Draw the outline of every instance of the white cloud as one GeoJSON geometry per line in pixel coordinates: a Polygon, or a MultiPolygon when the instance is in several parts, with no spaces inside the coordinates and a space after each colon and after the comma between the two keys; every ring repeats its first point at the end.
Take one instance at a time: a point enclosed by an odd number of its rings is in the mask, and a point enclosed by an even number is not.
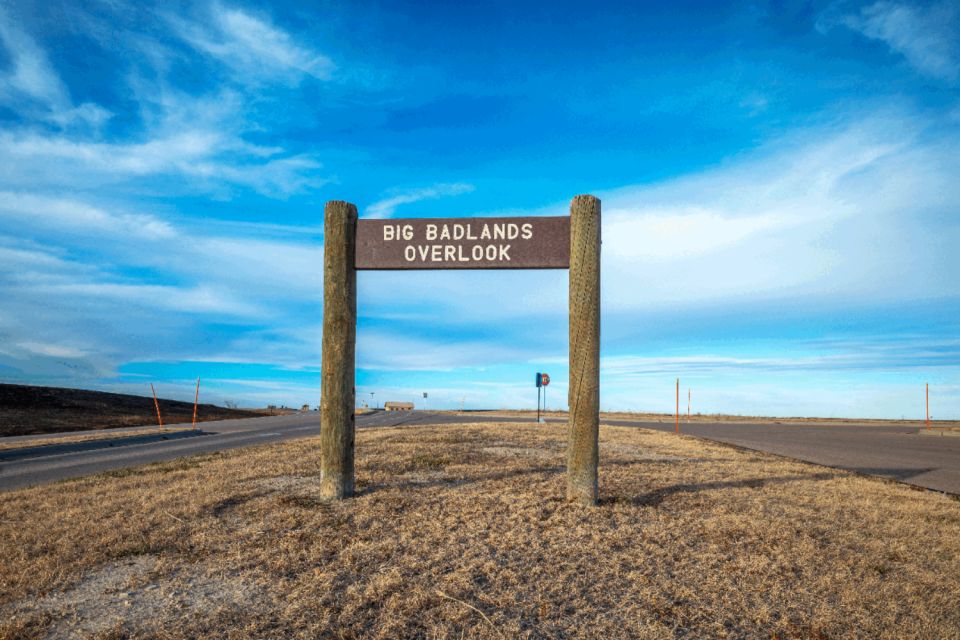
{"type": "Polygon", "coordinates": [[[192,179],[195,188],[215,191],[228,184],[247,187],[265,195],[283,197],[322,185],[327,181],[315,175],[321,164],[309,155],[277,156],[280,150],[247,144],[235,133],[224,131],[225,126],[211,123],[170,133],[160,132],[143,142],[125,143],[92,142],[59,135],[47,135],[29,132],[0,132],[0,161],[10,168],[3,182],[37,186],[42,184],[71,186],[77,188],[163,175],[183,176],[192,179]]]}
{"type": "Polygon", "coordinates": [[[871,5],[863,7],[858,14],[843,16],[839,18],[826,17],[817,22],[822,30],[839,23],[872,39],[882,41],[893,51],[903,55],[908,62],[922,74],[955,83],[960,73],[960,14],[956,2],[941,2],[924,7],[882,0],[871,5]]]}
{"type": "Polygon", "coordinates": [[[32,38],[15,26],[5,13],[0,12],[0,38],[10,57],[10,70],[2,76],[3,84],[8,91],[15,91],[48,105],[61,107],[69,103],[69,96],[66,88],[54,70],[45,53],[32,38]]]}
{"type": "Polygon", "coordinates": [[[87,354],[85,351],[72,347],[56,344],[51,344],[32,341],[21,341],[15,345],[27,351],[32,354],[46,356],[54,358],[80,358],[87,354]]]}
{"type": "Polygon", "coordinates": [[[953,179],[950,158],[960,147],[955,135],[945,135],[933,143],[919,133],[919,119],[906,114],[877,114],[840,125],[810,130],[777,143],[749,157],[705,173],[652,186],[621,189],[604,195],[604,303],[608,309],[646,309],[679,303],[700,304],[781,298],[789,296],[847,296],[851,299],[888,299],[947,296],[960,293],[955,285],[915,277],[919,272],[951,264],[945,252],[933,239],[939,232],[926,224],[916,224],[915,218],[949,206],[952,198],[960,197],[960,188],[953,179]],[[921,256],[911,249],[908,237],[927,247],[921,256]]]}
{"type": "MultiPolygon", "coordinates": [[[[666,181],[597,193],[603,201],[602,294],[605,317],[612,322],[685,308],[734,308],[745,303],[840,300],[845,304],[882,304],[960,295],[960,263],[952,258],[957,229],[947,225],[960,194],[954,167],[960,144],[957,132],[919,114],[904,112],[852,113],[830,124],[801,130],[705,172],[666,181]]],[[[393,319],[399,309],[414,317],[405,322],[434,322],[438,316],[473,323],[528,323],[533,318],[565,317],[567,274],[555,271],[484,272],[364,272],[358,282],[361,304],[369,317],[393,319]]],[[[531,212],[515,211],[510,215],[566,213],[567,201],[531,212]]]]}
{"type": "Polygon", "coordinates": [[[103,234],[129,236],[151,240],[169,239],[175,235],[170,224],[154,216],[142,214],[112,213],[84,203],[66,199],[6,191],[0,191],[0,220],[28,225],[33,230],[41,228],[60,233],[95,235],[100,238],[103,234]]]}
{"type": "Polygon", "coordinates": [[[0,103],[4,103],[18,111],[38,114],[42,119],[64,126],[77,122],[85,122],[97,127],[111,117],[111,113],[94,103],[86,103],[77,107],[73,106],[68,90],[52,66],[44,50],[0,8],[0,41],[10,57],[10,70],[0,75],[0,103]]]}
{"type": "Polygon", "coordinates": [[[238,9],[217,5],[211,7],[209,24],[194,23],[173,17],[168,18],[177,34],[196,49],[213,57],[236,72],[238,80],[243,83],[255,83],[265,80],[295,82],[305,75],[321,80],[329,80],[335,66],[330,58],[294,41],[290,35],[274,25],[267,18],[260,18],[238,9]]]}
{"type": "Polygon", "coordinates": [[[437,184],[430,187],[398,191],[393,195],[375,202],[367,207],[364,214],[365,218],[390,218],[399,206],[412,203],[472,192],[474,189],[473,185],[461,183],[452,183],[450,184],[437,184]]]}

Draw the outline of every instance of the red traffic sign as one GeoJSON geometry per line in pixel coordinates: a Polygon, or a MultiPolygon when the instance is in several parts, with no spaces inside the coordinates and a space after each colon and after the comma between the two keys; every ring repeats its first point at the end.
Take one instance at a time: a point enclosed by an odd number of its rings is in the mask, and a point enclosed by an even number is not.
{"type": "Polygon", "coordinates": [[[550,378],[548,374],[546,373],[542,373],[541,376],[541,382],[542,386],[546,386],[550,383],[550,378]]]}

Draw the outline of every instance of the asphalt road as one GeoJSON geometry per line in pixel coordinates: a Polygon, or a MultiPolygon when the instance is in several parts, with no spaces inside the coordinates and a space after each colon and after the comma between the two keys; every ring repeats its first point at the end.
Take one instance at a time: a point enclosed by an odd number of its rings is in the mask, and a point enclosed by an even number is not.
{"type": "MultiPolygon", "coordinates": [[[[960,437],[937,437],[921,435],[916,427],[825,423],[781,424],[690,423],[680,425],[683,433],[829,466],[890,478],[927,488],[960,494],[960,437]]],[[[311,436],[319,433],[319,412],[305,412],[291,415],[201,423],[199,433],[185,432],[158,436],[145,429],[142,436],[42,447],[30,447],[30,441],[51,436],[28,436],[15,439],[20,446],[15,450],[0,450],[0,491],[190,455],[311,436]]],[[[467,414],[461,416],[426,412],[381,412],[358,415],[358,428],[429,424],[479,422],[532,422],[533,418],[467,414]]],[[[673,431],[673,423],[618,420],[602,420],[606,424],[673,431]]],[[[552,417],[551,422],[566,420],[552,417]]]]}

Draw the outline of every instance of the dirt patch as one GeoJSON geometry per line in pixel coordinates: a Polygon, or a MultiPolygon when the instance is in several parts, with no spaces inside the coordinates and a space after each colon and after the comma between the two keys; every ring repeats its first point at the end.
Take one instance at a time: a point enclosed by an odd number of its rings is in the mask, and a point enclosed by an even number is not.
{"type": "Polygon", "coordinates": [[[159,634],[165,629],[195,625],[197,618],[217,618],[225,613],[255,610],[263,597],[263,589],[257,585],[245,583],[239,576],[224,575],[201,564],[183,568],[164,567],[157,556],[135,556],[106,564],[84,576],[77,584],[65,590],[52,592],[37,599],[18,602],[6,607],[3,613],[14,627],[32,628],[37,635],[48,639],[159,634]]]}

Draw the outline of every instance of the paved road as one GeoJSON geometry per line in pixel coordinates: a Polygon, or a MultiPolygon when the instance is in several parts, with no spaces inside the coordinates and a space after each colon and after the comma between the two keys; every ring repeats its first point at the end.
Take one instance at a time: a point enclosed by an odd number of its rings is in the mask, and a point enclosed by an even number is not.
{"type": "MultiPolygon", "coordinates": [[[[758,424],[692,423],[681,426],[684,433],[830,466],[886,477],[928,488],[960,494],[960,437],[936,437],[919,435],[917,427],[844,424],[758,424]]],[[[135,438],[6,451],[0,450],[0,491],[178,457],[316,435],[319,430],[319,413],[307,412],[292,415],[201,423],[200,434],[185,433],[169,435],[165,439],[147,435],[135,438]]],[[[358,416],[358,428],[428,424],[501,421],[532,422],[534,418],[467,414],[463,416],[425,412],[381,412],[358,416]]],[[[607,424],[673,431],[673,423],[618,420],[603,420],[607,424]]],[[[18,443],[28,447],[30,439],[48,438],[48,436],[18,438],[18,443]]],[[[551,422],[565,420],[552,417],[551,422]]]]}
{"type": "MultiPolygon", "coordinates": [[[[14,450],[0,450],[0,490],[8,490],[116,469],[192,455],[311,436],[319,434],[319,412],[305,412],[281,416],[228,420],[199,423],[197,433],[185,428],[190,425],[167,425],[171,430],[186,429],[162,435],[157,434],[155,426],[142,428],[143,435],[105,440],[95,440],[62,445],[30,447],[31,441],[48,439],[54,434],[47,434],[1,438],[2,443],[14,442],[19,446],[14,450]]],[[[358,428],[458,421],[456,416],[439,418],[437,414],[422,412],[380,412],[358,416],[358,428]]],[[[128,434],[137,429],[119,428],[85,433],[121,432],[128,434]]]]}
{"type": "MultiPolygon", "coordinates": [[[[824,465],[893,479],[919,486],[960,495],[960,437],[923,435],[918,427],[844,424],[692,424],[680,426],[683,433],[824,465]]],[[[672,431],[675,425],[661,423],[641,425],[649,428],[672,431]]]]}

